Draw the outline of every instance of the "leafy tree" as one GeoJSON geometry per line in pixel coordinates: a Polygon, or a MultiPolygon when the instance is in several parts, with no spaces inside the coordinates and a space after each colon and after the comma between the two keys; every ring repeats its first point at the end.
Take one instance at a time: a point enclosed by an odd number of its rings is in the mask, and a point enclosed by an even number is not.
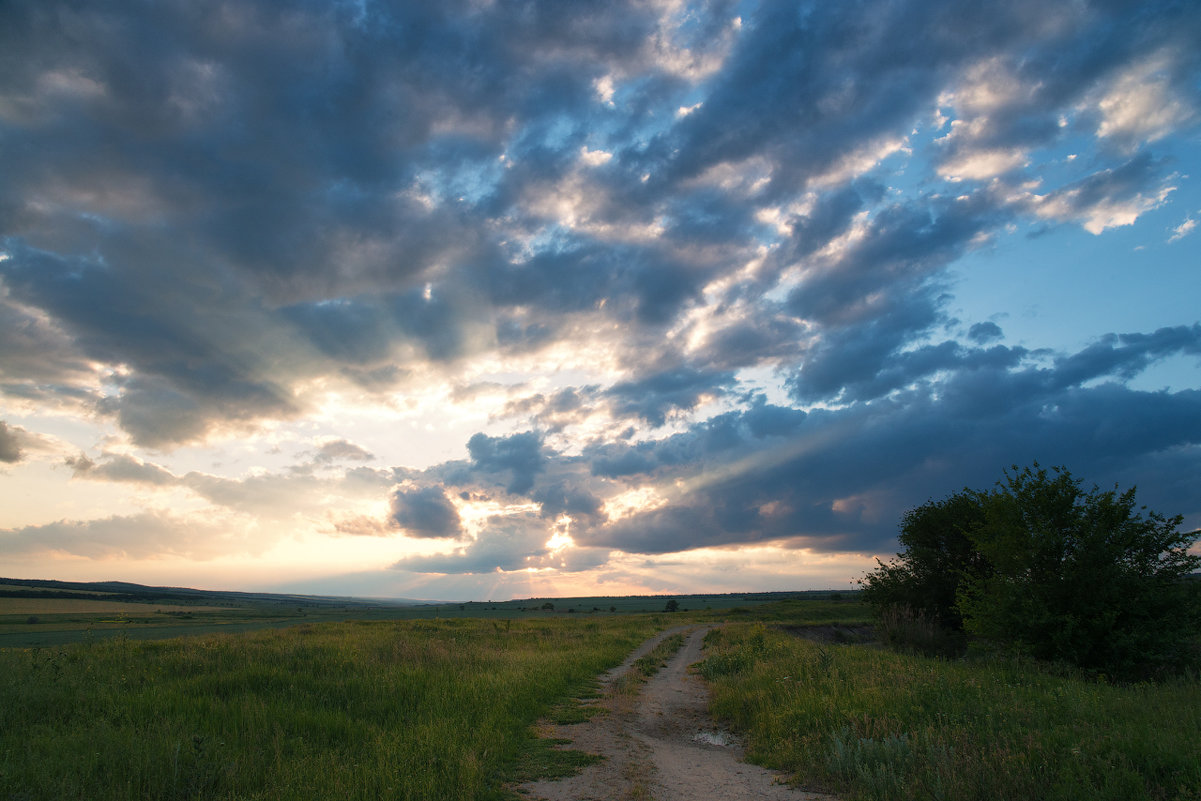
{"type": "Polygon", "coordinates": [[[963,576],[987,573],[988,565],[975,546],[971,534],[984,524],[983,495],[966,489],[942,500],[930,502],[904,513],[898,538],[902,548],[897,559],[885,564],[877,560],[878,568],[860,581],[862,597],[879,611],[887,609],[903,609],[954,631],[963,631],[963,620],[957,606],[957,592],[963,576]]]}
{"type": "Polygon", "coordinates": [[[1040,659],[1062,661],[1125,678],[1147,675],[1187,658],[1191,641],[1201,628],[1201,605],[1189,574],[1201,565],[1201,557],[1188,552],[1198,533],[1180,533],[1181,516],[1169,518],[1136,505],[1135,490],[1083,490],[1081,482],[1061,467],[1050,473],[1035,464],[1033,468],[1013,469],[997,491],[984,497],[985,523],[972,531],[973,544],[992,569],[966,576],[958,590],[958,603],[968,631],[1040,659]]]}
{"type": "Polygon", "coordinates": [[[1181,516],[1169,518],[1136,506],[1135,490],[1087,490],[1064,467],[1046,471],[1036,463],[1032,468],[1012,468],[993,491],[966,490],[906,512],[898,539],[903,547],[896,560],[879,566],[861,581],[863,596],[885,618],[899,609],[950,630],[962,629],[996,645],[1045,660],[1062,661],[1123,678],[1147,676],[1186,659],[1201,628],[1201,581],[1189,581],[1190,573],[1201,566],[1201,556],[1188,553],[1201,532],[1180,533],[1181,516]]]}
{"type": "Polygon", "coordinates": [[[678,600],[672,599],[667,601],[665,608],[665,612],[675,612],[679,609],[679,605],[678,600]]]}

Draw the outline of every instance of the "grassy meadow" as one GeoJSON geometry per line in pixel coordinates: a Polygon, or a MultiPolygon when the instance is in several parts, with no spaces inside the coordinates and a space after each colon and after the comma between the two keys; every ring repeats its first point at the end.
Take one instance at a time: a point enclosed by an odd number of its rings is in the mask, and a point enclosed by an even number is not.
{"type": "MultiPolygon", "coordinates": [[[[748,740],[750,758],[844,799],[1024,799],[1201,800],[1201,681],[1194,675],[1156,684],[1116,685],[1029,663],[991,658],[947,660],[900,654],[860,642],[870,616],[865,606],[849,599],[815,596],[808,599],[721,607],[680,600],[693,611],[672,613],[591,613],[602,599],[574,599],[567,610],[496,609],[475,604],[475,617],[309,622],[289,627],[151,641],[93,638],[62,646],[0,648],[0,799],[26,801],[38,799],[513,799],[511,781],[558,774],[589,761],[587,755],[557,751],[532,735],[540,718],[570,723],[589,714],[573,700],[592,691],[594,679],[655,632],[681,623],[727,623],[709,636],[700,672],[712,684],[714,714],[748,740]]],[[[633,692],[681,643],[677,636],[638,663],[620,691],[633,692]]],[[[642,602],[662,609],[664,598],[642,602]]]]}
{"type": "Polygon", "coordinates": [[[665,622],[663,617],[643,615],[585,619],[399,621],[316,624],[233,635],[215,635],[147,642],[113,638],[57,648],[0,649],[0,799],[37,799],[504,799],[503,782],[520,776],[522,763],[537,763],[530,734],[535,721],[592,686],[594,676],[617,663],[665,622]]]}
{"type": "Polygon", "coordinates": [[[926,799],[997,801],[1038,799],[1135,801],[1139,799],[1201,799],[1201,682],[1195,674],[1158,684],[1116,685],[1026,662],[988,658],[949,661],[858,645],[818,644],[760,624],[736,624],[710,634],[701,671],[713,688],[712,712],[748,737],[752,761],[798,776],[810,784],[837,793],[844,801],[926,799]]]}
{"type": "MultiPolygon", "coordinates": [[[[162,639],[187,635],[245,632],[268,627],[282,628],[316,622],[427,620],[458,618],[520,619],[663,612],[667,596],[588,597],[454,603],[378,600],[164,588],[113,582],[85,583],[0,579],[0,647],[45,647],[113,637],[133,639],[162,639]]],[[[787,598],[822,598],[829,593],[749,593],[679,596],[680,611],[744,612],[787,598]]]]}

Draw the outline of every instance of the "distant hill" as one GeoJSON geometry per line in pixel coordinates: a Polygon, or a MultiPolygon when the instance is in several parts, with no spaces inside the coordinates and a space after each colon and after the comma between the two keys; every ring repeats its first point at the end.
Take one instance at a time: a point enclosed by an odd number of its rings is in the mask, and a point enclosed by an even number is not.
{"type": "Polygon", "coordinates": [[[819,590],[613,596],[581,597],[553,596],[505,601],[437,601],[408,599],[228,591],[142,585],[123,581],[79,582],[39,579],[0,578],[0,598],[62,598],[140,603],[167,603],[217,606],[274,605],[315,609],[356,607],[373,608],[390,607],[473,608],[482,607],[497,610],[539,606],[547,601],[564,609],[576,607],[586,610],[598,604],[605,608],[615,604],[624,611],[634,611],[635,607],[650,608],[666,599],[674,598],[690,608],[698,609],[710,604],[715,608],[725,608],[744,603],[756,604],[791,599],[806,599],[855,596],[858,592],[845,590],[819,590]]]}
{"type": "Polygon", "coordinates": [[[201,590],[189,588],[149,586],[119,581],[93,582],[73,582],[52,580],[0,578],[0,597],[35,598],[68,598],[80,600],[99,600],[153,603],[200,603],[211,605],[256,603],[314,607],[381,606],[410,606],[428,603],[424,601],[401,599],[371,599],[350,597],[201,590]]]}

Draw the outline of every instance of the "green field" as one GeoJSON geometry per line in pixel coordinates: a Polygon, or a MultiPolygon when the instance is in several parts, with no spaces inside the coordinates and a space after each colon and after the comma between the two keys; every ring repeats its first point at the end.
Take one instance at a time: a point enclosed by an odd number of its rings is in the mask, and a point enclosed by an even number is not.
{"type": "Polygon", "coordinates": [[[596,675],[616,663],[664,623],[664,616],[615,616],[593,620],[559,619],[506,621],[458,620],[307,624],[287,629],[149,642],[115,639],[48,649],[0,650],[0,797],[28,799],[314,799],[457,799],[502,798],[504,781],[517,778],[532,744],[531,727],[554,707],[589,690],[596,675]]]}
{"type": "Polygon", "coordinates": [[[147,587],[120,583],[88,584],[0,579],[0,647],[45,647],[113,637],[133,639],[162,639],[194,634],[230,633],[319,622],[370,621],[467,618],[516,619],[662,612],[668,600],[676,600],[681,610],[705,610],[718,613],[740,609],[745,611],[786,598],[828,598],[831,593],[750,593],[715,595],[592,597],[454,603],[410,602],[147,587]]]}
{"type": "MultiPolygon", "coordinates": [[[[17,598],[0,598],[0,622],[9,622],[8,618],[18,618],[30,615],[48,616],[48,622],[61,618],[83,618],[99,616],[146,616],[152,614],[190,614],[222,611],[221,607],[160,604],[151,607],[145,603],[94,600],[17,598]]],[[[28,619],[17,622],[28,623],[28,619]]]]}
{"type": "MultiPolygon", "coordinates": [[[[710,607],[680,598],[693,611],[672,613],[592,612],[605,599],[574,599],[549,611],[528,602],[439,607],[439,619],[330,621],[155,641],[90,638],[65,646],[0,648],[0,799],[514,799],[509,784],[587,761],[583,755],[557,752],[532,735],[539,718],[579,719],[575,699],[590,692],[596,677],[657,630],[689,621],[725,623],[709,637],[700,673],[712,683],[714,714],[748,738],[751,759],[785,771],[806,786],[836,792],[843,799],[1201,799],[1201,680],[1194,674],[1160,684],[1114,685],[1042,666],[992,658],[949,661],[893,653],[861,640],[868,609],[851,599],[832,600],[826,595],[803,600],[710,607]]],[[[664,657],[656,654],[639,664],[639,674],[651,673],[664,657]]]]}
{"type": "Polygon", "coordinates": [[[950,661],[897,653],[874,647],[817,644],[762,625],[737,624],[710,634],[701,671],[713,684],[712,712],[749,736],[751,759],[838,793],[845,801],[931,799],[995,801],[1037,799],[1135,801],[1139,799],[1201,799],[1201,680],[1194,674],[1163,683],[1119,686],[1033,663],[991,658],[950,661]]]}

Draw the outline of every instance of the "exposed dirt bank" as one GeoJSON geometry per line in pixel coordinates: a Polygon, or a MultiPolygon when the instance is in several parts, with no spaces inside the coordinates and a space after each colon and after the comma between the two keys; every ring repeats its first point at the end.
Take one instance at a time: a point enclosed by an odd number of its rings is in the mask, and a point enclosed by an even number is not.
{"type": "Polygon", "coordinates": [[[877,641],[875,627],[867,624],[810,624],[804,625],[780,626],[781,631],[823,644],[862,644],[873,643],[877,641]]]}

